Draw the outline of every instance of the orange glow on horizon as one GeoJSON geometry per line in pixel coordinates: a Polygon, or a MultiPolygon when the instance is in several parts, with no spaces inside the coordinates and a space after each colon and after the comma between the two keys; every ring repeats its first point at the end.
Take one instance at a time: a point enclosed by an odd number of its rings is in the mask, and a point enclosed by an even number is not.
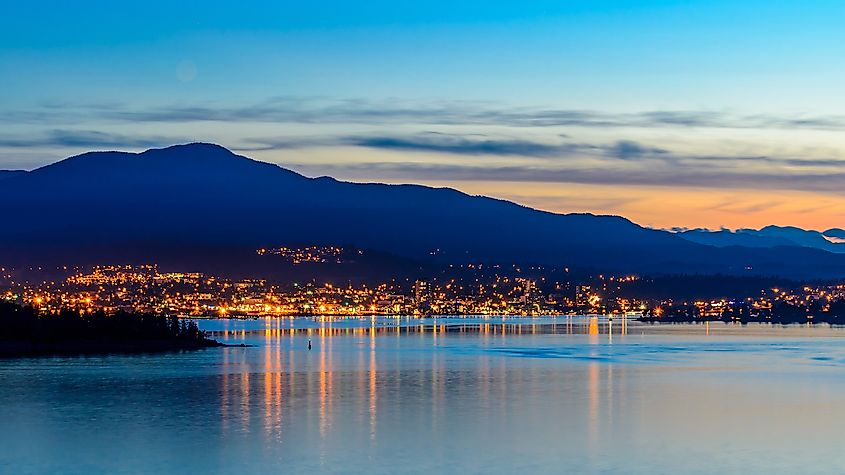
{"type": "Polygon", "coordinates": [[[463,181],[428,183],[434,186],[453,187],[470,194],[479,194],[506,199],[535,208],[560,213],[586,212],[622,216],[643,226],[659,228],[686,227],[691,228],[704,227],[716,230],[721,227],[735,228],[758,228],[769,225],[788,225],[823,231],[830,228],[839,227],[845,218],[845,195],[787,190],[732,189],[617,185],[593,185],[558,183],[545,183],[463,181]]]}

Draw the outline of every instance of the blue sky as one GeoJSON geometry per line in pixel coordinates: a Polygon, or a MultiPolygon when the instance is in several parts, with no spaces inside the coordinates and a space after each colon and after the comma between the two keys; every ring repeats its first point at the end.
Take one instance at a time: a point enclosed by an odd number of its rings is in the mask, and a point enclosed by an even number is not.
{"type": "Polygon", "coordinates": [[[645,225],[734,226],[780,223],[822,228],[843,225],[845,202],[838,185],[845,174],[842,131],[845,127],[843,2],[710,1],[356,2],[30,2],[4,2],[0,11],[0,168],[33,168],[91,148],[136,150],[183,141],[212,141],[263,160],[276,162],[310,175],[329,174],[355,180],[428,183],[514,199],[546,210],[621,213],[645,225]]]}

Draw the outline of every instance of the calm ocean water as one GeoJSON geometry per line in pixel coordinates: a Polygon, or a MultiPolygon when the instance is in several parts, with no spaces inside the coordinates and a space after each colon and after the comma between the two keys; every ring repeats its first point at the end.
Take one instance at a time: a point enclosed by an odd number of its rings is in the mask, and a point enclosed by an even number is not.
{"type": "Polygon", "coordinates": [[[0,360],[0,474],[113,474],[420,473],[750,474],[842,473],[845,467],[841,436],[845,422],[845,330],[829,328],[746,326],[720,324],[661,326],[628,324],[624,335],[618,319],[610,331],[607,321],[561,317],[529,319],[346,320],[334,321],[305,320],[203,321],[201,326],[227,342],[253,344],[247,348],[221,348],[175,354],[0,360]]]}

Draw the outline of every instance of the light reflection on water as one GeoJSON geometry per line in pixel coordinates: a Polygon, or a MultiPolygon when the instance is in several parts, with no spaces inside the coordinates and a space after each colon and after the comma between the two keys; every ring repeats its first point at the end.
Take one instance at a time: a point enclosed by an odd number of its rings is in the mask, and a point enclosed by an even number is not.
{"type": "Polygon", "coordinates": [[[0,360],[0,473],[389,473],[840,473],[845,461],[837,440],[845,419],[845,330],[827,327],[781,327],[721,324],[658,326],[625,322],[594,318],[493,318],[469,319],[279,319],[202,321],[201,325],[223,341],[255,345],[176,354],[0,360]]]}

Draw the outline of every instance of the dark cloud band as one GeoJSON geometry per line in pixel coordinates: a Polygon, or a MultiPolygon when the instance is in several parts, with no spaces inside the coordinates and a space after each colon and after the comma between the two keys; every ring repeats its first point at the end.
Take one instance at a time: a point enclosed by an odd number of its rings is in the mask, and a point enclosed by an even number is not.
{"type": "Polygon", "coordinates": [[[439,101],[417,102],[394,100],[381,101],[354,99],[339,100],[318,98],[276,97],[246,106],[175,104],[160,106],[135,107],[128,104],[88,104],[46,103],[32,109],[5,111],[0,117],[1,122],[53,125],[82,120],[140,123],[185,123],[209,121],[237,123],[241,122],[330,124],[375,124],[486,125],[516,127],[678,127],[845,130],[845,116],[788,117],[773,115],[741,115],[712,111],[651,111],[616,114],[598,111],[533,107],[511,107],[489,102],[457,101],[439,101]]]}

